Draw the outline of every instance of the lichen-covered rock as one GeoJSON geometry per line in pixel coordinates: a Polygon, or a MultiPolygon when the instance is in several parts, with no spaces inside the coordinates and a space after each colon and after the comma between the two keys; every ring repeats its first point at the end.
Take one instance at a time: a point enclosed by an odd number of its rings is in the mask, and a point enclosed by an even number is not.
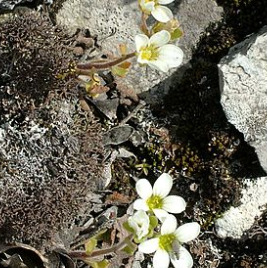
{"type": "Polygon", "coordinates": [[[13,10],[16,5],[21,4],[30,3],[36,0],[0,0],[0,13],[5,11],[9,11],[13,10]]]}
{"type": "Polygon", "coordinates": [[[265,211],[266,205],[267,188],[266,187],[266,177],[262,177],[253,182],[250,180],[244,180],[244,188],[242,191],[242,197],[240,201],[242,203],[237,207],[231,207],[222,217],[217,220],[215,225],[218,236],[223,238],[227,237],[231,237],[237,239],[241,238],[245,231],[247,231],[253,224],[256,218],[261,216],[261,214],[265,211]]]}
{"type": "MultiPolygon", "coordinates": [[[[219,65],[219,72],[222,92],[221,103],[228,119],[238,130],[244,134],[245,141],[255,148],[258,157],[263,168],[266,169],[267,154],[266,150],[267,146],[267,137],[266,130],[267,106],[266,101],[267,95],[266,91],[267,75],[267,60],[266,48],[267,44],[266,33],[266,26],[257,35],[253,35],[241,43],[232,48],[227,56],[222,59],[219,65]]],[[[216,231],[219,236],[224,237],[240,238],[244,231],[248,230],[252,225],[256,217],[261,215],[263,208],[266,204],[266,176],[255,180],[245,180],[242,195],[241,204],[237,207],[232,207],[224,214],[222,218],[216,221],[216,231]]]]}
{"type": "MultiPolygon", "coordinates": [[[[80,104],[79,94],[73,85],[72,79],[63,80],[56,78],[55,74],[67,66],[72,57],[71,52],[65,46],[71,43],[71,39],[60,29],[52,25],[48,19],[35,12],[29,12],[4,23],[0,25],[0,74],[2,78],[0,85],[0,212],[0,240],[7,242],[24,242],[43,249],[52,245],[57,247],[61,233],[68,233],[71,237],[71,229],[77,221],[87,216],[91,209],[92,192],[102,185],[101,176],[103,167],[102,162],[103,151],[102,142],[102,129],[90,109],[85,112],[80,104]]],[[[68,248],[68,235],[64,242],[68,248]]]]}
{"type": "Polygon", "coordinates": [[[219,68],[220,84],[222,93],[221,98],[221,103],[228,119],[238,130],[244,134],[245,141],[247,141],[251,146],[255,147],[261,163],[264,169],[266,169],[267,158],[266,153],[267,135],[266,131],[267,113],[267,105],[266,101],[267,95],[266,91],[267,81],[267,55],[266,51],[267,45],[266,28],[265,26],[258,35],[254,35],[232,48],[227,56],[220,61],[219,68]]]}
{"type": "MultiPolygon", "coordinates": [[[[88,28],[92,35],[96,35],[102,48],[102,53],[114,52],[117,50],[120,43],[127,43],[129,51],[135,50],[134,38],[136,34],[142,33],[139,27],[141,20],[141,13],[138,6],[138,1],[126,0],[110,0],[112,1],[101,0],[97,2],[84,0],[74,1],[68,0],[63,3],[63,7],[59,11],[57,15],[57,22],[68,27],[71,32],[75,32],[77,28],[88,28]]],[[[184,36],[178,41],[178,46],[182,48],[185,54],[184,63],[188,62],[191,58],[192,50],[197,43],[201,34],[210,23],[221,19],[222,8],[218,6],[215,1],[201,0],[185,1],[175,1],[169,5],[175,16],[179,21],[184,32],[184,36]]],[[[132,67],[127,77],[123,79],[124,84],[133,89],[138,93],[146,91],[156,85],[160,82],[165,80],[170,74],[175,72],[176,69],[171,70],[169,74],[159,73],[150,69],[142,68],[135,63],[132,67]]]]}

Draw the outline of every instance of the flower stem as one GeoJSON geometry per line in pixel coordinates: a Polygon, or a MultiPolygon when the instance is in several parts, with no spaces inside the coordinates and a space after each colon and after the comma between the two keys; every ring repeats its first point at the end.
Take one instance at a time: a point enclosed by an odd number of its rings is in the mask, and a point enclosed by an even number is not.
{"type": "Polygon", "coordinates": [[[146,34],[149,38],[151,35],[151,34],[148,28],[147,24],[146,20],[147,22],[148,15],[144,13],[142,13],[141,24],[140,28],[144,34],[146,34]]]}
{"type": "Polygon", "coordinates": [[[129,241],[133,238],[133,235],[130,235],[127,237],[121,242],[114,246],[109,248],[96,250],[88,254],[84,251],[73,251],[69,252],[69,256],[72,258],[76,259],[80,259],[82,260],[86,258],[94,257],[108,254],[113,253],[123,248],[128,245],[129,241]]]}
{"type": "Polygon", "coordinates": [[[99,70],[108,69],[113,66],[114,66],[126,60],[135,56],[136,54],[136,52],[132,52],[114,60],[109,62],[97,62],[81,63],[77,64],[77,67],[76,72],[78,75],[81,74],[86,74],[82,71],[84,70],[88,70],[94,68],[99,70]]]}

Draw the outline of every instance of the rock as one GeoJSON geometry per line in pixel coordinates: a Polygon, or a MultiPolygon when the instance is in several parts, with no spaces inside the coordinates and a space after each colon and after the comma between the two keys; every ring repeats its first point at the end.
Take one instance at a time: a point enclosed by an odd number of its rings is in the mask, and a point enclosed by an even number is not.
{"type": "Polygon", "coordinates": [[[245,141],[255,148],[263,168],[267,170],[266,164],[267,160],[266,150],[267,144],[266,120],[267,116],[267,106],[266,99],[267,95],[266,91],[267,79],[267,56],[266,49],[267,45],[266,32],[266,26],[257,35],[253,35],[248,39],[232,48],[227,56],[222,59],[219,64],[219,73],[221,92],[222,90],[221,102],[227,118],[238,130],[244,134],[245,141]]]}
{"type": "Polygon", "coordinates": [[[20,4],[24,4],[28,2],[29,3],[33,2],[35,0],[0,0],[0,13],[5,11],[9,11],[13,10],[16,5],[20,4]]]}
{"type": "MultiPolygon", "coordinates": [[[[63,3],[63,7],[59,11],[57,15],[57,23],[64,25],[73,33],[79,28],[88,28],[92,35],[96,35],[102,48],[102,54],[111,52],[116,53],[119,43],[127,43],[129,52],[135,50],[134,40],[134,36],[141,32],[139,28],[141,13],[138,6],[138,1],[128,0],[110,0],[112,1],[101,0],[97,2],[84,0],[74,1],[68,0],[63,3]]],[[[204,0],[184,0],[180,1],[176,0],[168,6],[173,12],[174,16],[180,21],[181,27],[184,32],[184,36],[180,40],[178,44],[183,50],[185,54],[184,63],[187,63],[191,58],[191,50],[197,43],[201,34],[210,23],[221,20],[222,8],[217,6],[216,1],[204,0]]],[[[137,64],[133,64],[129,73],[122,81],[129,89],[133,89],[137,93],[144,92],[163,81],[172,73],[176,72],[176,69],[171,70],[168,74],[159,73],[150,69],[142,68],[137,64]]]]}
{"type": "Polygon", "coordinates": [[[245,188],[242,191],[241,205],[237,207],[232,207],[225,213],[223,217],[217,220],[215,225],[216,229],[217,235],[223,238],[230,237],[237,239],[241,238],[244,232],[250,228],[254,224],[255,218],[262,214],[266,207],[266,200],[267,192],[266,181],[266,177],[262,177],[253,182],[249,179],[245,180],[244,185],[245,188]]]}
{"type": "Polygon", "coordinates": [[[125,125],[121,126],[117,126],[112,128],[105,133],[104,132],[103,138],[103,142],[105,146],[110,145],[118,145],[123,143],[129,140],[130,137],[134,131],[134,128],[128,125],[125,125]]]}
{"type": "MultiPolygon", "coordinates": [[[[266,37],[266,26],[257,34],[253,35],[241,43],[230,49],[229,54],[220,61],[219,68],[220,83],[222,94],[221,99],[221,103],[228,119],[238,130],[244,134],[245,141],[255,148],[261,164],[264,169],[267,170],[266,162],[267,160],[266,152],[267,144],[266,123],[267,111],[266,102],[267,64],[266,60],[267,56],[266,51],[267,42],[266,37]]],[[[256,217],[260,216],[266,206],[266,197],[267,193],[266,182],[266,177],[254,179],[244,179],[243,186],[241,204],[237,207],[231,207],[228,211],[224,213],[223,217],[217,220],[215,224],[217,234],[221,237],[231,237],[236,239],[241,238],[244,232],[252,226],[256,217]]]]}

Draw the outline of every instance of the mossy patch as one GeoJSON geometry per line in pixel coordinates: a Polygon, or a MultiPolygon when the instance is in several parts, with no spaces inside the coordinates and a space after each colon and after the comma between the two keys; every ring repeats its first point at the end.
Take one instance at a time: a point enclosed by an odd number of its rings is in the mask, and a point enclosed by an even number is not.
{"type": "Polygon", "coordinates": [[[48,18],[35,12],[27,12],[0,25],[1,48],[0,53],[0,72],[2,79],[0,83],[0,164],[1,168],[0,177],[0,210],[1,214],[0,225],[1,240],[7,242],[24,242],[43,249],[61,242],[60,237],[61,233],[69,233],[64,241],[67,247],[72,235],[71,229],[75,223],[79,223],[91,210],[91,193],[103,184],[101,177],[103,166],[102,162],[104,151],[102,143],[102,130],[101,126],[89,107],[84,111],[80,101],[80,94],[75,87],[72,78],[58,79],[55,74],[65,71],[73,57],[70,47],[74,39],[66,34],[63,29],[53,26],[48,18]]]}

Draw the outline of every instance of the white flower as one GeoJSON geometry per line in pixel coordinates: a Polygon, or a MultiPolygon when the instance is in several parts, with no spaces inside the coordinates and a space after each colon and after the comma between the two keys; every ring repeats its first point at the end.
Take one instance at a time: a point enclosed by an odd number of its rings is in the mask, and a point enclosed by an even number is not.
{"type": "Polygon", "coordinates": [[[196,238],[200,232],[200,225],[194,222],[185,224],[177,228],[177,220],[173,215],[169,215],[163,223],[161,230],[161,234],[159,237],[150,239],[143,242],[139,246],[139,251],[145,253],[149,254],[155,252],[153,259],[153,268],[169,268],[170,260],[175,268],[191,268],[193,265],[193,260],[190,254],[181,244],[192,240],[196,238]]]}
{"type": "Polygon", "coordinates": [[[182,63],[183,57],[183,51],[178,47],[174,45],[168,43],[171,37],[169,32],[165,30],[156,33],[149,38],[149,37],[143,34],[139,34],[135,36],[135,42],[136,48],[138,55],[138,60],[137,58],[138,63],[143,64],[148,64],[152,68],[165,72],[167,72],[170,68],[177,67],[182,63]]]}
{"type": "Polygon", "coordinates": [[[139,4],[143,12],[147,14],[152,14],[152,15],[157,21],[164,22],[164,23],[169,21],[169,20],[173,18],[173,15],[170,9],[161,5],[165,5],[170,3],[174,1],[175,0],[139,0],[139,4]]]}
{"type": "Polygon", "coordinates": [[[135,234],[139,240],[146,236],[149,232],[149,228],[150,224],[149,216],[142,210],[138,210],[133,216],[129,217],[128,222],[129,226],[135,231],[135,234]]]}
{"type": "Polygon", "coordinates": [[[172,187],[173,183],[172,177],[168,173],[163,173],[155,182],[153,188],[149,181],[145,179],[140,179],[136,184],[136,189],[138,194],[141,198],[136,200],[134,203],[134,209],[147,211],[149,210],[153,211],[158,218],[162,221],[169,215],[168,212],[173,213],[179,213],[185,210],[186,204],[185,200],[182,197],[174,195],[168,195],[172,187]]]}

